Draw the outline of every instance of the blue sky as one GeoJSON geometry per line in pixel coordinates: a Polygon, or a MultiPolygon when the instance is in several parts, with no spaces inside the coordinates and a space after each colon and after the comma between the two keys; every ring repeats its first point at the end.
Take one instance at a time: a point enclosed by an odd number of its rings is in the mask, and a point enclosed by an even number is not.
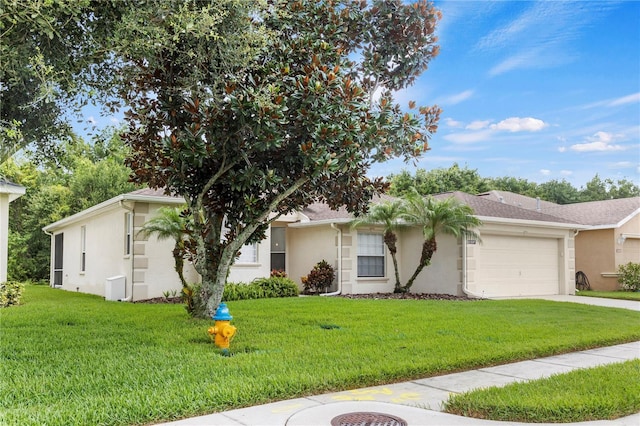
{"type": "MultiPolygon", "coordinates": [[[[411,99],[422,105],[438,104],[443,110],[438,131],[430,142],[431,150],[415,164],[405,164],[400,159],[373,166],[371,176],[387,176],[405,169],[414,174],[417,167],[427,169],[450,166],[454,163],[477,170],[484,177],[512,176],[540,183],[555,179],[565,179],[579,189],[597,173],[601,178],[628,179],[640,184],[640,1],[564,1],[558,0],[526,1],[445,0],[434,3],[444,14],[438,29],[440,52],[414,86],[397,94],[397,101],[406,106],[411,99]]],[[[113,118],[94,115],[86,120],[101,127],[119,121],[113,118]]]]}
{"type": "MultiPolygon", "coordinates": [[[[630,179],[640,184],[640,1],[475,1],[443,0],[434,3],[443,13],[438,32],[441,51],[415,85],[396,95],[403,106],[412,98],[420,105],[438,104],[443,110],[438,131],[430,142],[431,149],[416,165],[427,170],[455,163],[475,169],[484,177],[513,176],[540,183],[555,179],[566,179],[579,189],[597,173],[601,178],[630,179]]],[[[406,169],[413,173],[417,167],[394,161],[374,166],[371,174],[383,176],[406,169]]]]}

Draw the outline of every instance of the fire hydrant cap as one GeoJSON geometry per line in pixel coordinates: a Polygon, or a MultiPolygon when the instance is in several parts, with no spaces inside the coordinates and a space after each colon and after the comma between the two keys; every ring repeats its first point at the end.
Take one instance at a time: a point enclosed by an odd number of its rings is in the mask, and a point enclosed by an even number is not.
{"type": "Polygon", "coordinates": [[[217,309],[215,314],[212,318],[213,320],[218,321],[230,321],[234,318],[230,315],[227,305],[224,303],[220,303],[217,309]]]}

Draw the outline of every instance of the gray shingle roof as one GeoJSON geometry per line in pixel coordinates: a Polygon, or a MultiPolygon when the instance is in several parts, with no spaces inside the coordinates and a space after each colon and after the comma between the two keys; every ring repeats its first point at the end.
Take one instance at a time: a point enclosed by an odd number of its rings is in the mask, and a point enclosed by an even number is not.
{"type": "Polygon", "coordinates": [[[479,194],[477,196],[517,207],[533,210],[540,208],[540,212],[549,208],[558,206],[558,204],[522,195],[507,191],[492,190],[492,191],[479,194]]]}
{"type": "Polygon", "coordinates": [[[503,202],[506,204],[516,205],[524,209],[535,210],[540,206],[540,213],[563,218],[569,222],[586,225],[597,226],[605,226],[609,225],[614,226],[631,215],[637,212],[640,208],[640,197],[607,200],[560,205],[555,203],[540,200],[539,205],[537,199],[521,195],[506,191],[492,191],[478,195],[484,198],[503,202]]]}
{"type": "Polygon", "coordinates": [[[477,216],[536,221],[563,223],[576,223],[569,219],[557,216],[523,208],[493,200],[480,196],[468,194],[460,191],[452,192],[435,195],[435,198],[441,199],[451,197],[453,197],[471,207],[477,216]]]}
{"type": "Polygon", "coordinates": [[[616,225],[633,214],[640,214],[640,197],[634,197],[632,198],[617,199],[561,205],[547,209],[547,213],[566,218],[576,223],[594,226],[616,225]]]}

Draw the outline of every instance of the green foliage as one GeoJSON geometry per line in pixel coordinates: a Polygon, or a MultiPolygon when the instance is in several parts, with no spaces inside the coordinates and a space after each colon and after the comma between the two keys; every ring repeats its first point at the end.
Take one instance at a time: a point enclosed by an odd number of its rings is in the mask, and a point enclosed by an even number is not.
{"type": "Polygon", "coordinates": [[[298,287],[294,281],[286,277],[270,277],[268,278],[259,278],[254,280],[251,284],[254,284],[263,289],[266,298],[291,297],[296,297],[299,293],[298,287]]]}
{"type": "MultiPolygon", "coordinates": [[[[318,297],[248,300],[227,303],[238,331],[231,345],[231,358],[215,357],[206,330],[213,321],[191,319],[179,305],[114,303],[97,296],[37,286],[27,286],[19,309],[1,309],[2,337],[0,364],[2,382],[11,386],[0,386],[0,409],[3,425],[118,425],[155,424],[188,417],[327,392],[395,382],[632,341],[640,340],[640,312],[541,300],[458,301],[398,300],[356,300],[318,297]],[[393,314],[393,327],[389,327],[389,313],[393,314]]],[[[619,392],[609,403],[619,405],[619,392]]]]}
{"type": "Polygon", "coordinates": [[[626,291],[640,291],[640,263],[629,262],[629,263],[623,265],[619,265],[617,273],[618,273],[618,281],[622,289],[626,291]]]}
{"type": "Polygon", "coordinates": [[[21,301],[23,290],[24,292],[24,286],[22,283],[14,281],[10,281],[8,282],[0,283],[0,308],[5,308],[10,306],[19,305],[21,301]]]}
{"type": "Polygon", "coordinates": [[[299,295],[299,290],[296,284],[291,279],[284,277],[271,277],[267,278],[258,278],[248,284],[244,283],[226,283],[222,300],[226,301],[271,298],[294,297],[299,295]]]}
{"type": "Polygon", "coordinates": [[[120,194],[136,189],[136,185],[128,182],[130,171],[123,163],[126,150],[115,129],[108,129],[89,144],[78,138],[73,144],[65,144],[57,162],[44,160],[39,167],[35,162],[25,160],[18,163],[10,160],[0,166],[0,174],[26,188],[26,194],[14,201],[10,205],[9,235],[8,242],[9,249],[8,274],[9,279],[23,281],[28,279],[39,280],[49,278],[50,253],[51,247],[50,237],[41,231],[43,227],[120,194]]]}
{"type": "Polygon", "coordinates": [[[578,370],[563,374],[557,374],[550,377],[526,382],[510,384],[506,386],[481,389],[461,394],[452,395],[445,404],[444,412],[489,420],[510,422],[537,423],[574,423],[606,419],[610,420],[636,413],[640,407],[640,359],[626,362],[578,370]]]}
{"type": "Polygon", "coordinates": [[[2,107],[0,111],[0,164],[4,163],[16,151],[33,144],[36,159],[46,161],[60,154],[59,142],[72,140],[71,127],[68,122],[69,112],[77,111],[92,98],[105,98],[111,93],[108,89],[118,77],[118,73],[109,71],[118,65],[118,61],[110,62],[107,40],[114,27],[120,20],[120,14],[131,2],[124,0],[117,1],[59,0],[54,1],[13,0],[3,1],[0,10],[0,31],[2,38],[0,45],[0,72],[2,107]]]}
{"type": "Polygon", "coordinates": [[[326,291],[333,283],[335,276],[335,271],[332,265],[331,265],[323,259],[315,265],[308,275],[301,279],[304,286],[304,292],[307,294],[318,294],[326,291]]]}
{"type": "Polygon", "coordinates": [[[493,178],[481,177],[476,169],[471,170],[466,167],[462,169],[455,162],[449,169],[440,168],[427,171],[423,169],[417,169],[414,176],[404,169],[401,173],[389,175],[388,179],[390,183],[390,194],[400,196],[411,192],[414,187],[421,195],[433,195],[445,192],[460,191],[472,194],[476,194],[493,190],[507,191],[560,204],[604,200],[640,196],[640,187],[632,181],[625,179],[614,181],[610,179],[603,180],[597,175],[583,187],[578,190],[565,180],[553,180],[540,184],[516,177],[503,177],[493,178]]]}
{"type": "Polygon", "coordinates": [[[390,194],[400,196],[408,194],[412,192],[414,187],[420,194],[429,195],[453,191],[461,191],[473,194],[484,192],[492,189],[489,185],[488,180],[481,177],[476,169],[470,169],[466,166],[461,169],[458,164],[454,163],[449,169],[439,168],[428,171],[424,169],[417,169],[415,176],[412,176],[405,170],[396,175],[391,175],[387,178],[391,183],[390,194]]]}

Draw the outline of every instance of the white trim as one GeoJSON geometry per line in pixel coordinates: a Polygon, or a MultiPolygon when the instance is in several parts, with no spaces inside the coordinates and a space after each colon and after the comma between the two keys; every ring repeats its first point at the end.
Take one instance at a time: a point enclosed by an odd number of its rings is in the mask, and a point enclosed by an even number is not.
{"type": "MultiPolygon", "coordinates": [[[[532,227],[551,228],[581,230],[593,229],[587,225],[567,223],[542,221],[519,219],[504,218],[488,216],[475,216],[484,223],[504,224],[513,225],[524,225],[532,227]]],[[[482,225],[478,228],[482,229],[482,225]]]]}
{"type": "Polygon", "coordinates": [[[311,227],[327,225],[335,224],[338,225],[343,224],[347,224],[351,223],[354,219],[350,218],[338,218],[336,219],[324,219],[315,221],[303,222],[299,222],[288,224],[288,227],[297,228],[311,227]]]}
{"type": "Polygon", "coordinates": [[[129,201],[138,202],[145,202],[157,204],[171,204],[180,205],[185,203],[184,198],[180,197],[158,196],[154,196],[131,194],[121,194],[87,209],[53,223],[41,229],[45,232],[53,232],[57,229],[69,225],[87,217],[94,216],[119,206],[121,202],[129,201]]]}

